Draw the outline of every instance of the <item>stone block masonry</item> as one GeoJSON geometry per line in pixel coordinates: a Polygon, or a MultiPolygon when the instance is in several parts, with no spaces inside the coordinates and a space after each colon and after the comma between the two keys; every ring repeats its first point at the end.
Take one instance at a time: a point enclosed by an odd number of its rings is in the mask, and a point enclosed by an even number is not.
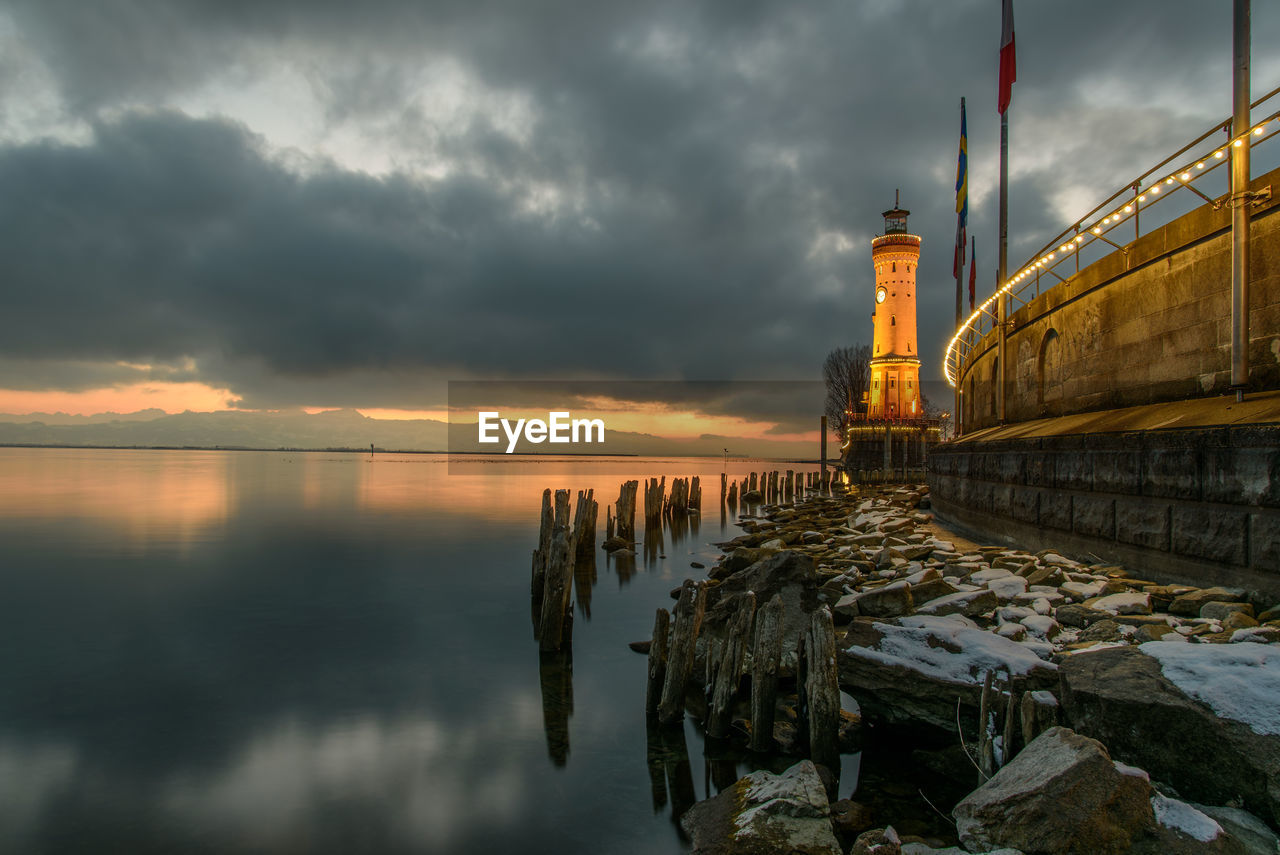
{"type": "Polygon", "coordinates": [[[977,439],[939,445],[929,451],[928,476],[934,508],[944,521],[1036,549],[1034,543],[1124,564],[1133,575],[1164,582],[1242,587],[1275,599],[1280,598],[1280,424],[1051,435],[984,441],[977,439]]]}

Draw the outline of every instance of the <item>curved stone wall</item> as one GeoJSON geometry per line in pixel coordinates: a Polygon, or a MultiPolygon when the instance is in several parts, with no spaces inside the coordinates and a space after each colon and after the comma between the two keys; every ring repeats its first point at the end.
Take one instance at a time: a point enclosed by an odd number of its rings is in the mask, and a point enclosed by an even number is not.
{"type": "MultiPolygon", "coordinates": [[[[1228,390],[1230,375],[1230,208],[1205,205],[1098,261],[1011,314],[1006,350],[1011,365],[1006,378],[1006,422],[1017,422],[1046,417],[1221,394],[1228,390]]],[[[1273,200],[1255,209],[1251,231],[1251,385],[1256,390],[1280,388],[1280,215],[1280,169],[1253,180],[1254,190],[1272,186],[1273,200]]],[[[960,377],[965,432],[996,425],[997,344],[995,332],[983,336],[960,377]]]]}

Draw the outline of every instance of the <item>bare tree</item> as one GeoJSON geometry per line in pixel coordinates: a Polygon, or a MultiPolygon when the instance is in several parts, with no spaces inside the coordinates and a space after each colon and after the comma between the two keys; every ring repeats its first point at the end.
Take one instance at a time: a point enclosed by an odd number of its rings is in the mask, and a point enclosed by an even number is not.
{"type": "Polygon", "coordinates": [[[823,376],[826,388],[825,412],[828,419],[828,424],[838,438],[844,438],[851,414],[864,414],[866,410],[865,396],[869,386],[871,348],[865,345],[839,347],[828,354],[823,365],[823,376]]]}

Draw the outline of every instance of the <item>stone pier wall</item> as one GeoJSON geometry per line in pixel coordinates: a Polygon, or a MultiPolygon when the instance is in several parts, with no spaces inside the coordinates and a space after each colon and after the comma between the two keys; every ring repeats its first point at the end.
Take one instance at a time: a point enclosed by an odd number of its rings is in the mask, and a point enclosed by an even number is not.
{"type": "Polygon", "coordinates": [[[928,475],[933,506],[943,521],[1025,547],[1058,549],[1077,558],[1091,554],[1103,561],[1123,563],[1132,575],[1164,582],[1242,587],[1280,599],[1280,425],[1250,426],[1064,435],[997,441],[959,441],[930,448],[928,475]]]}

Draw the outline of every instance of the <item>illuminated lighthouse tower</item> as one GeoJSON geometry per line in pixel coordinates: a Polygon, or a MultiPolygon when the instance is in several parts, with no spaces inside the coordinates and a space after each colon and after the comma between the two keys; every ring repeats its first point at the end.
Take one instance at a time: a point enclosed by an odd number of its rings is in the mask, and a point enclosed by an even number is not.
{"type": "Polygon", "coordinates": [[[872,240],[872,259],[875,269],[875,309],[873,314],[874,338],[870,363],[870,387],[868,391],[868,416],[872,419],[914,419],[923,417],[919,388],[919,358],[916,335],[916,275],[920,251],[921,238],[906,231],[909,211],[901,210],[895,193],[895,209],[884,212],[885,234],[872,240]]]}

